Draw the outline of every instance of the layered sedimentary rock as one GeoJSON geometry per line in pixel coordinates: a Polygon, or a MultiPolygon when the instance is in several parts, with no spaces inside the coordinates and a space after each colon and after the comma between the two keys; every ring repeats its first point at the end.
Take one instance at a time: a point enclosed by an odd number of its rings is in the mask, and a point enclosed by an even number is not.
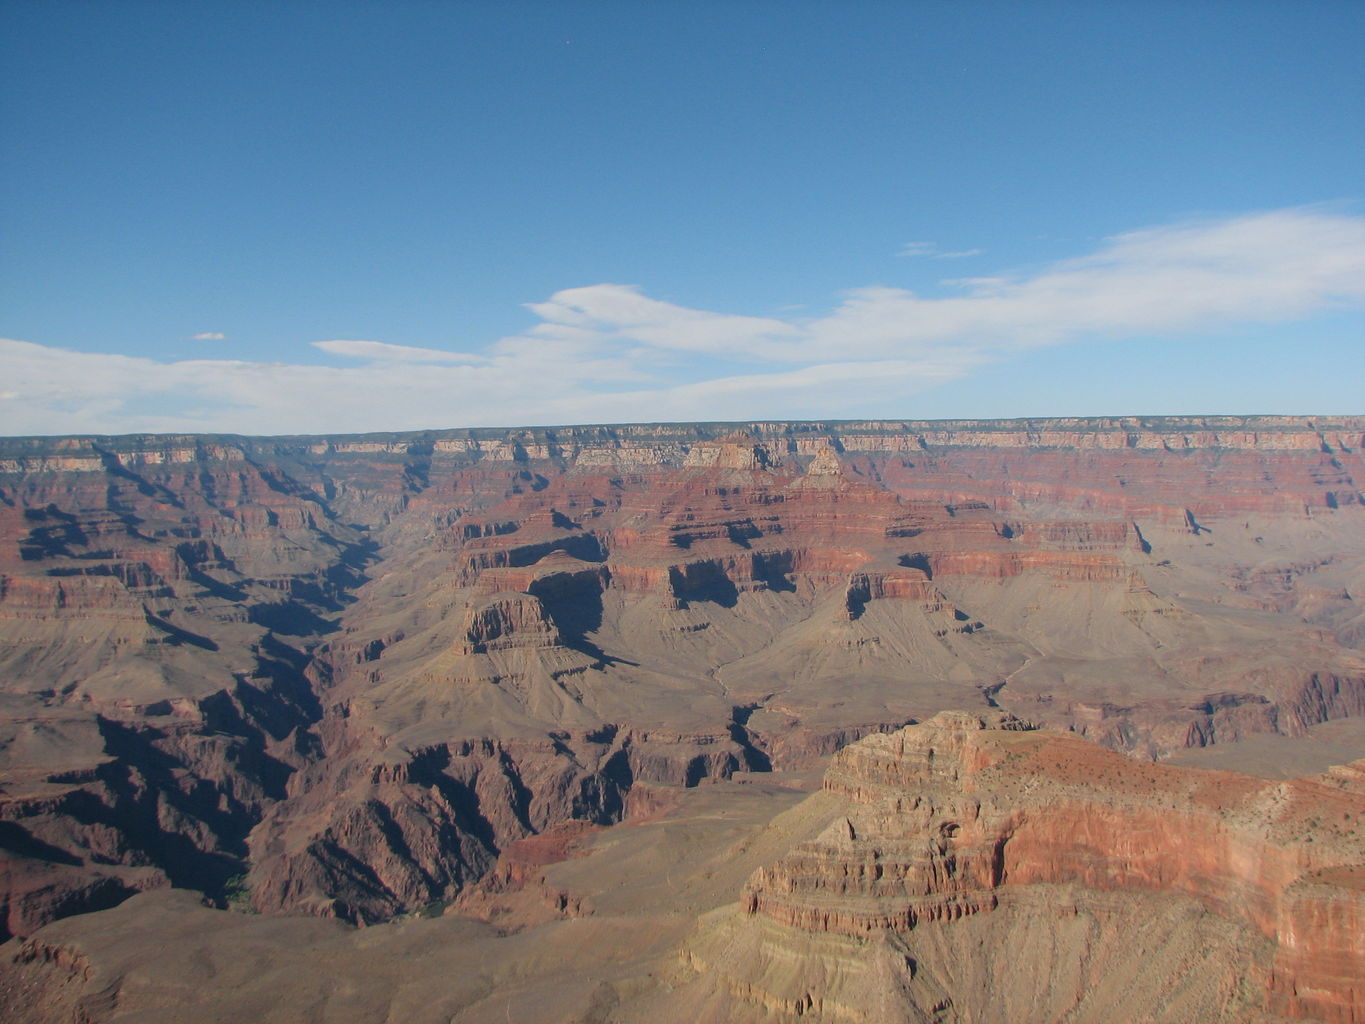
{"type": "Polygon", "coordinates": [[[1139,764],[1067,734],[1033,731],[1014,717],[943,713],[926,723],[862,741],[839,752],[825,778],[823,808],[838,808],[824,831],[749,879],[739,908],[714,914],[686,950],[688,1001],[720,1001],[729,1019],[783,1019],[947,1021],[1144,1020],[1250,1021],[1290,1018],[1352,1023],[1365,1011],[1365,761],[1312,778],[1273,783],[1241,775],[1139,764]]]}
{"type": "Polygon", "coordinates": [[[5,848],[6,933],[24,934],[55,916],[105,906],[141,889],[178,884],[273,911],[306,911],[366,922],[452,899],[509,845],[566,820],[617,822],[640,783],[690,786],[738,771],[806,765],[852,741],[952,707],[1006,708],[1144,758],[1260,732],[1293,735],[1321,720],[1365,713],[1365,510],[1360,491],[1365,420],[1261,418],[1009,422],[667,425],[272,439],[169,437],[7,439],[0,444],[0,840],[5,848]]]}

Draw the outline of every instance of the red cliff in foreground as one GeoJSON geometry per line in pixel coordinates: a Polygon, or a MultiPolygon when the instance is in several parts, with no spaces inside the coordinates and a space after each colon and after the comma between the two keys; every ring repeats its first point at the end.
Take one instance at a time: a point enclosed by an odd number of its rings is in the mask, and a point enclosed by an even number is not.
{"type": "Polygon", "coordinates": [[[1275,783],[1238,774],[1139,764],[1070,735],[1032,730],[1013,717],[944,712],[928,723],[865,739],[836,754],[811,813],[836,811],[825,831],[751,877],[738,909],[715,914],[689,945],[690,985],[736,1019],[796,1018],[884,1021],[1267,1021],[1285,1018],[1349,1024],[1365,1019],[1365,760],[1318,776],[1275,783]]]}

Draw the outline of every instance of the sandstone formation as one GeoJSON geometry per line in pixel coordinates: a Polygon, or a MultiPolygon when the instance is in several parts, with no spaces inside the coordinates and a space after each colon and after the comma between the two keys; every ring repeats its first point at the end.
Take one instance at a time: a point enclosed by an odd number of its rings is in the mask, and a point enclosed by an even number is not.
{"type": "Polygon", "coordinates": [[[1365,1016],[1365,760],[1318,777],[1274,783],[1234,774],[1139,764],[1067,734],[1032,731],[1012,716],[942,713],[925,724],[864,740],[838,753],[823,783],[837,810],[825,830],[750,878],[739,908],[714,912],[687,949],[680,1004],[723,1008],[724,1019],[912,1021],[1258,1021],[1308,1019],[1349,1024],[1365,1016]]]}
{"type": "Polygon", "coordinates": [[[648,787],[691,787],[742,772],[806,767],[853,741],[953,707],[1007,710],[1147,760],[1257,734],[1297,735],[1321,721],[1365,714],[1364,420],[1229,418],[924,423],[770,423],[452,431],[328,438],[154,437],[5,439],[0,448],[0,936],[27,936],[44,923],[163,886],[190,887],[218,901],[371,922],[452,901],[514,844],[571,820],[605,826],[627,817],[648,787]]]}

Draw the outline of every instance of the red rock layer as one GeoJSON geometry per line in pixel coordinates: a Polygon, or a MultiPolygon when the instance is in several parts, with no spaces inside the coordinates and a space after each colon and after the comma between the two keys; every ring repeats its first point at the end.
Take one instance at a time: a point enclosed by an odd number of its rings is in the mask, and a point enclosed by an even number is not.
{"type": "Polygon", "coordinates": [[[846,801],[848,809],[816,840],[800,845],[778,863],[755,874],[746,888],[746,910],[800,931],[858,936],[990,913],[1008,893],[1031,886],[1068,885],[1099,893],[1178,895],[1273,942],[1274,954],[1262,1004],[1273,1015],[1353,1024],[1365,1014],[1365,762],[1313,778],[1274,784],[1245,776],[1138,764],[1068,735],[1022,730],[1018,720],[946,713],[923,725],[863,740],[838,753],[825,779],[825,789],[846,801]]]}

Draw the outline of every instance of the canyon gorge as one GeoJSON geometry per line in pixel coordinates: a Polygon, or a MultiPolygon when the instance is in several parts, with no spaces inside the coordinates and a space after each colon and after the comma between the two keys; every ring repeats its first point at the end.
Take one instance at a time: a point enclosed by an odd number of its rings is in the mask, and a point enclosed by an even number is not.
{"type": "Polygon", "coordinates": [[[1171,417],[1008,421],[776,422],[454,430],[330,437],[148,436],[0,438],[0,941],[0,1000],[22,1020],[731,1021],[1365,1021],[1365,417],[1171,417]]]}

